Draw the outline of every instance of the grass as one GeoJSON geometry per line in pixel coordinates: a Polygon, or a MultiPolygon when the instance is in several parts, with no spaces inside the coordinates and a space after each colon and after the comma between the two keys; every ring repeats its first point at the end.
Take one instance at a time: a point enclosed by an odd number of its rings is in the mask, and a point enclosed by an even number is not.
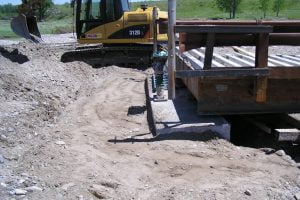
{"type": "MultiPolygon", "coordinates": [[[[228,18],[229,14],[225,12],[219,10],[215,5],[214,0],[177,0],[177,19],[190,19],[199,18],[203,19],[218,18],[228,18]]],[[[278,18],[272,10],[272,0],[271,1],[267,14],[267,19],[300,19],[300,0],[285,0],[285,4],[283,8],[280,12],[278,18]]],[[[237,19],[259,19],[263,17],[263,13],[259,9],[258,0],[242,0],[236,15],[237,19]]],[[[167,10],[167,0],[162,1],[145,1],[149,5],[154,5],[158,6],[162,10],[167,10]]],[[[138,2],[132,2],[131,5],[133,11],[142,3],[138,2]]]]}
{"type": "MultiPolygon", "coordinates": [[[[43,34],[48,34],[63,33],[72,32],[73,28],[72,27],[72,19],[64,19],[62,20],[51,21],[39,22],[38,25],[39,29],[42,35],[43,34]]],[[[0,23],[1,24],[0,29],[0,38],[14,38],[19,37],[11,30],[10,25],[10,21],[8,20],[1,20],[0,23]]]]}
{"type": "MultiPolygon", "coordinates": [[[[213,0],[177,0],[177,19],[199,19],[224,18],[228,18],[228,13],[219,10],[215,5],[213,0]]],[[[44,34],[72,32],[72,7],[71,9],[68,3],[63,5],[56,5],[48,11],[46,21],[38,24],[41,33],[44,34]]],[[[267,12],[267,19],[300,19],[300,0],[285,0],[285,6],[280,12],[278,18],[272,10],[272,6],[271,3],[267,12]]],[[[262,19],[263,13],[259,9],[258,0],[242,0],[236,15],[237,19],[262,19]]],[[[0,38],[5,38],[18,37],[11,31],[9,21],[4,21],[0,20],[0,38]]],[[[156,5],[162,10],[167,11],[167,0],[163,0],[161,1],[146,1],[148,5],[156,5]]],[[[136,10],[140,6],[141,2],[131,2],[131,10],[136,10]]]]}

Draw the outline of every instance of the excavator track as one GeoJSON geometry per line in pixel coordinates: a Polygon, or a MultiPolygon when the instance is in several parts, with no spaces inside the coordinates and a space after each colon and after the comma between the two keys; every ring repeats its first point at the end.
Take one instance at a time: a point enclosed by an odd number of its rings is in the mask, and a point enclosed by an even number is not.
{"type": "Polygon", "coordinates": [[[94,67],[99,67],[112,65],[141,67],[150,66],[151,64],[151,58],[153,50],[153,45],[143,44],[134,44],[132,45],[121,45],[99,46],[101,45],[90,47],[80,47],[75,50],[64,53],[61,58],[61,62],[67,62],[80,61],[85,62],[94,67]]]}

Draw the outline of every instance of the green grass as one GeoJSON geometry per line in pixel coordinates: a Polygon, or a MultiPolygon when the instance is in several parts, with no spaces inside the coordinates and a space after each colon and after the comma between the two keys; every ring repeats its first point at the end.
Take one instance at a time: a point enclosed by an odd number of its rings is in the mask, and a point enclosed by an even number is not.
{"type": "MultiPolygon", "coordinates": [[[[72,27],[72,19],[62,19],[64,20],[47,21],[38,23],[39,31],[40,29],[41,34],[48,34],[61,33],[72,32],[73,28],[72,27]]],[[[10,25],[10,21],[8,20],[1,20],[0,23],[1,24],[0,29],[0,38],[14,38],[19,37],[11,30],[10,25]]]]}
{"type": "MultiPolygon", "coordinates": [[[[219,10],[215,5],[213,0],[177,0],[177,19],[197,19],[224,18],[228,18],[229,14],[225,12],[219,10]]],[[[300,0],[285,0],[285,4],[283,9],[279,12],[279,17],[276,17],[276,13],[272,11],[272,5],[273,1],[271,0],[270,3],[269,9],[267,13],[267,19],[300,19],[300,0]]],[[[258,0],[242,0],[236,15],[236,19],[259,19],[263,17],[263,13],[259,9],[258,0]]],[[[162,10],[167,10],[167,0],[162,1],[145,1],[149,5],[154,5],[158,6],[162,10]]],[[[132,10],[135,10],[142,3],[137,2],[135,3],[131,3],[132,10]]]]}
{"type": "Polygon", "coordinates": [[[17,37],[12,31],[10,27],[10,22],[7,20],[1,20],[0,23],[1,24],[0,29],[0,38],[6,38],[17,37]]]}

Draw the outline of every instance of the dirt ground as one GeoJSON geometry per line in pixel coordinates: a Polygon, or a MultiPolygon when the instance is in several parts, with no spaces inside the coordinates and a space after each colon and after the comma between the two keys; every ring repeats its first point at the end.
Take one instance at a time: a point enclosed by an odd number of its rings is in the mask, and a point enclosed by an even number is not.
{"type": "Polygon", "coordinates": [[[229,142],[219,138],[210,138],[206,140],[175,139],[154,140],[148,126],[144,87],[144,80],[152,72],[113,66],[96,69],[82,62],[60,63],[60,55],[72,47],[52,44],[37,45],[21,42],[0,47],[0,167],[0,200],[23,199],[33,200],[46,199],[152,199],[222,199],[300,199],[300,175],[299,164],[281,152],[272,153],[271,149],[258,149],[236,146],[229,142]]]}

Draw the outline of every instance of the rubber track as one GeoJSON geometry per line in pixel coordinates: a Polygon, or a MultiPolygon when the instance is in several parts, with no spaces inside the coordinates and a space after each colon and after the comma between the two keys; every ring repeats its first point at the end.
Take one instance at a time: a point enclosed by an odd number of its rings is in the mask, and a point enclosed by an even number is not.
{"type": "Polygon", "coordinates": [[[61,60],[63,62],[82,61],[87,63],[93,66],[118,65],[132,66],[133,65],[150,65],[151,61],[151,55],[153,50],[152,45],[138,45],[134,46],[108,46],[100,47],[102,46],[91,47],[76,49],[77,50],[67,52],[62,55],[61,60]]]}

